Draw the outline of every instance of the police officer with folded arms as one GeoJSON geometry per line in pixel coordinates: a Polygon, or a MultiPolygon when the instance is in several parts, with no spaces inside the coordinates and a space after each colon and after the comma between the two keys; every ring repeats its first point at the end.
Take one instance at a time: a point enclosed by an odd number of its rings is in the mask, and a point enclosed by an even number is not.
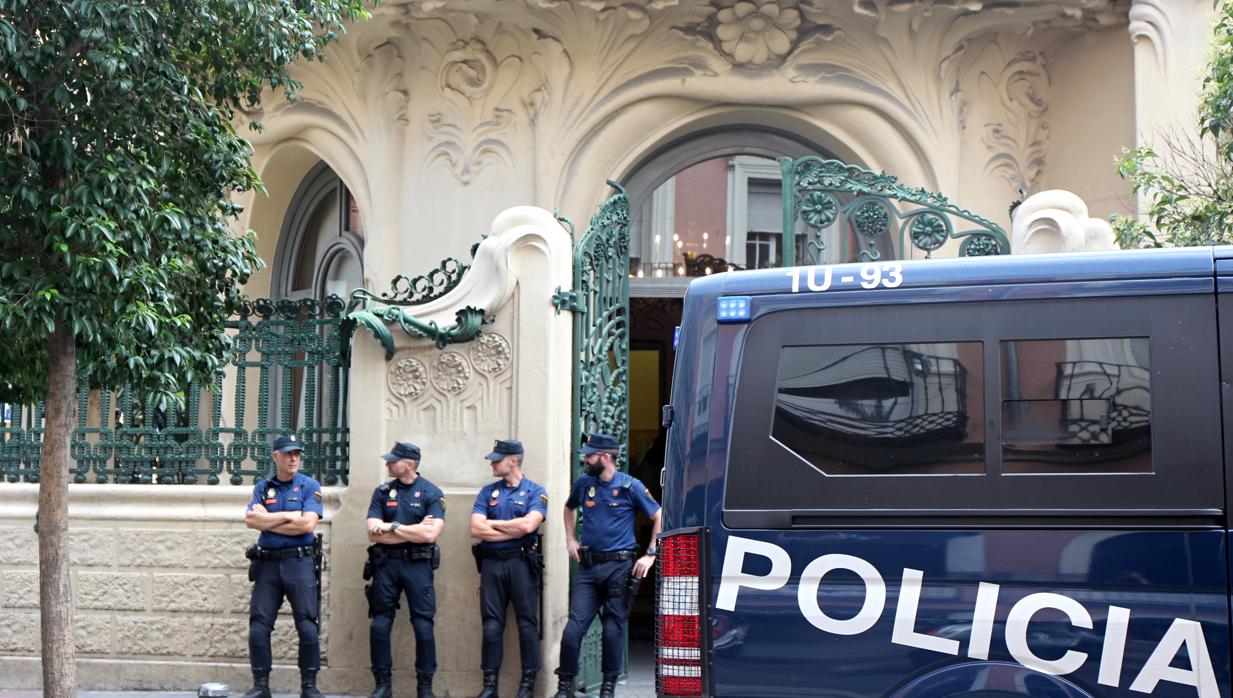
{"type": "Polygon", "coordinates": [[[631,475],[617,471],[616,460],[621,444],[611,435],[592,434],[579,452],[583,459],[586,472],[576,480],[564,507],[564,521],[568,553],[580,565],[570,593],[569,618],[562,635],[556,698],[574,698],[581,642],[596,613],[600,613],[602,628],[602,681],[600,698],[614,698],[617,678],[623,671],[623,644],[629,611],[638,585],[654,564],[656,557],[654,542],[661,531],[661,510],[645,486],[631,475]],[[635,517],[639,510],[653,520],[651,546],[640,554],[634,534],[635,517]],[[577,513],[582,510],[581,541],[575,536],[577,513]]]}
{"type": "Polygon", "coordinates": [[[302,443],[293,435],[283,435],[274,440],[272,457],[276,468],[274,476],[257,480],[245,515],[246,527],[261,531],[258,542],[245,553],[250,560],[249,578],[254,582],[250,603],[249,650],[254,686],[243,698],[270,698],[269,676],[272,666],[271,634],[284,596],[289,600],[299,640],[298,661],[301,679],[301,698],[324,698],[316,686],[316,677],[320,666],[319,619],[319,582],[314,564],[314,530],[323,513],[321,489],[316,480],[300,472],[303,454],[302,443]]]}
{"type": "Polygon", "coordinates": [[[498,698],[498,674],[502,663],[504,630],[508,605],[513,603],[518,629],[522,672],[517,698],[532,698],[536,676],[541,666],[538,619],[542,566],[538,529],[545,518],[548,499],[544,488],[522,475],[524,447],[518,440],[496,440],[493,451],[484,457],[491,462],[492,473],[498,480],[480,490],[474,502],[470,528],[470,536],[481,541],[473,547],[481,577],[482,659],[483,689],[477,698],[498,698]]]}
{"type": "Polygon", "coordinates": [[[434,630],[435,596],[433,573],[440,559],[436,541],[444,526],[445,505],[442,491],[418,473],[422,451],[412,443],[396,442],[390,452],[382,456],[392,480],[377,487],[372,496],[366,522],[368,537],[373,544],[369,549],[369,563],[365,567],[365,578],[371,574],[372,582],[367,589],[372,620],[370,631],[370,653],[375,685],[371,698],[392,698],[392,658],[390,636],[400,596],[407,598],[416,647],[417,698],[433,698],[432,683],[437,664],[434,630]]]}

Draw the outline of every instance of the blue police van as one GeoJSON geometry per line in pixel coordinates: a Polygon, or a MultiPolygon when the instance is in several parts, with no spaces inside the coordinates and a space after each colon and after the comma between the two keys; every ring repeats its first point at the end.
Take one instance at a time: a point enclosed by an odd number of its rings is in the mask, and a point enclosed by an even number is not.
{"type": "Polygon", "coordinates": [[[656,679],[659,696],[962,698],[1136,696],[1230,697],[1230,501],[1233,416],[1233,249],[1200,248],[950,260],[889,261],[718,274],[693,281],[685,298],[670,406],[663,408],[668,430],[656,599],[656,679]]]}

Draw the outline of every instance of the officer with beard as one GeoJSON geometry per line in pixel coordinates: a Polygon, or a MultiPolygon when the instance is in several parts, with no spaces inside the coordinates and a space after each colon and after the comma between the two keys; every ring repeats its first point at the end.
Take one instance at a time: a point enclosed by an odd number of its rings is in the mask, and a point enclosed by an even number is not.
{"type": "Polygon", "coordinates": [[[592,434],[580,451],[587,471],[575,483],[564,507],[564,521],[568,553],[580,565],[570,593],[569,618],[562,635],[558,676],[558,689],[553,698],[574,698],[581,642],[596,614],[600,612],[602,628],[602,680],[600,698],[614,698],[616,681],[623,669],[623,643],[630,606],[638,585],[654,564],[657,552],[653,545],[661,530],[661,510],[644,484],[629,475],[618,471],[615,460],[621,445],[613,435],[592,434]],[[640,555],[634,533],[635,516],[640,511],[653,520],[652,544],[640,555]],[[578,508],[583,512],[581,540],[575,535],[578,508]]]}

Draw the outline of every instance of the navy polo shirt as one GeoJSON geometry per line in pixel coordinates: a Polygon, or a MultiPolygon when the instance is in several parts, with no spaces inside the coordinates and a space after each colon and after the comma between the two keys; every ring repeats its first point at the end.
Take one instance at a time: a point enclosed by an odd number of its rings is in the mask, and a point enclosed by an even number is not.
{"type": "MultiPolygon", "coordinates": [[[[547,517],[547,494],[543,487],[524,477],[516,487],[509,486],[504,480],[500,480],[480,490],[473,505],[473,514],[480,514],[491,520],[508,520],[520,518],[534,511],[538,511],[542,516],[547,517]]],[[[521,538],[497,542],[482,541],[481,545],[486,549],[497,550],[519,548],[527,537],[537,535],[533,533],[521,538]]]]}
{"type": "MultiPolygon", "coordinates": [[[[251,510],[254,505],[260,504],[269,512],[283,512],[292,511],[313,512],[323,519],[323,508],[320,484],[314,479],[301,473],[297,472],[289,482],[280,481],[274,476],[256,481],[254,488],[252,498],[247,508],[251,510]]],[[[306,546],[313,544],[314,533],[310,532],[297,536],[289,536],[269,531],[262,531],[257,544],[266,549],[279,549],[306,546]]]]}
{"type": "Polygon", "coordinates": [[[565,506],[571,509],[582,509],[583,516],[582,521],[581,544],[597,552],[607,552],[637,548],[634,529],[636,511],[641,511],[648,516],[653,516],[661,509],[644,484],[626,473],[617,472],[611,482],[605,483],[595,476],[583,475],[575,482],[565,506]]]}
{"type": "Polygon", "coordinates": [[[378,486],[374,491],[368,512],[367,518],[408,525],[419,524],[428,514],[442,520],[445,516],[445,506],[443,500],[443,492],[435,485],[420,475],[410,484],[405,484],[396,479],[378,486]]]}

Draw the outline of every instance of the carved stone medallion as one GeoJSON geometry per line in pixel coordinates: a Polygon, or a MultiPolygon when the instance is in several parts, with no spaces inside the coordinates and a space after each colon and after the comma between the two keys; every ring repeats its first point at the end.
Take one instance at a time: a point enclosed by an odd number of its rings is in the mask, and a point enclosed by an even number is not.
{"type": "Polygon", "coordinates": [[[487,375],[493,375],[499,373],[509,366],[512,360],[512,349],[508,340],[500,334],[492,333],[483,333],[473,344],[471,350],[472,363],[478,371],[487,375]]]}
{"type": "Polygon", "coordinates": [[[395,361],[389,370],[387,379],[390,389],[393,394],[403,398],[414,398],[421,394],[428,381],[428,371],[422,362],[410,356],[405,356],[395,361]]]}
{"type": "Polygon", "coordinates": [[[450,351],[442,353],[433,363],[432,370],[432,382],[440,391],[448,393],[456,393],[461,391],[467,386],[472,374],[471,366],[463,355],[457,352],[450,351]]]}

